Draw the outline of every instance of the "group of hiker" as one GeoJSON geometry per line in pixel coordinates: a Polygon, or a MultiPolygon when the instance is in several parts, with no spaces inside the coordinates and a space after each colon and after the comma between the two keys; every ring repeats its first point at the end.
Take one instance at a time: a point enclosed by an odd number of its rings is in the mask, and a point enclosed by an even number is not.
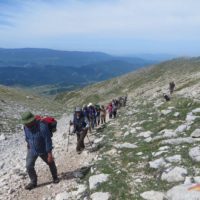
{"type": "MultiPolygon", "coordinates": [[[[34,115],[29,111],[22,114],[21,121],[24,126],[25,138],[27,146],[26,168],[30,179],[30,183],[24,187],[26,188],[24,189],[31,190],[37,187],[37,175],[35,169],[35,162],[39,156],[49,167],[53,179],[53,183],[59,183],[59,179],[57,173],[57,168],[53,157],[52,150],[53,149],[52,138],[53,134],[56,130],[57,121],[51,117],[43,117],[34,115]]],[[[126,96],[117,98],[112,100],[107,106],[99,105],[94,105],[91,103],[82,107],[76,107],[74,111],[73,120],[71,120],[69,125],[73,127],[73,132],[77,137],[77,143],[76,150],[79,154],[83,151],[85,147],[84,141],[89,129],[90,133],[95,127],[97,127],[101,124],[107,123],[106,122],[107,111],[110,119],[117,117],[117,111],[121,106],[125,106],[127,101],[127,94],[126,96]]]]}
{"type": "Polygon", "coordinates": [[[101,105],[94,105],[90,102],[87,106],[85,105],[81,108],[82,107],[77,107],[76,106],[72,122],[71,120],[69,124],[74,126],[73,131],[77,136],[77,143],[76,150],[79,155],[82,151],[83,151],[85,147],[84,143],[84,139],[87,134],[88,130],[91,132],[94,128],[100,126],[98,125],[106,123],[106,119],[107,111],[109,115],[109,119],[114,118],[116,118],[117,114],[117,110],[122,106],[126,106],[127,96],[124,97],[121,97],[117,99],[113,99],[107,106],[101,105]]]}
{"type": "MultiPolygon", "coordinates": [[[[24,187],[25,189],[30,190],[37,187],[37,175],[35,169],[35,162],[39,156],[49,167],[53,178],[53,183],[58,183],[59,179],[57,173],[57,168],[53,156],[52,151],[53,147],[52,142],[52,137],[54,131],[55,133],[57,123],[55,119],[51,117],[42,117],[33,115],[31,112],[26,112],[22,114],[21,122],[24,124],[25,139],[27,143],[27,147],[26,168],[30,179],[30,183],[24,187]]],[[[84,140],[88,133],[88,129],[90,132],[101,124],[106,123],[106,117],[108,112],[109,119],[116,118],[118,109],[123,106],[126,106],[127,99],[127,95],[113,100],[106,106],[102,105],[94,105],[90,103],[81,107],[76,107],[74,111],[73,118],[70,122],[70,127],[73,126],[73,132],[77,137],[77,143],[76,150],[79,155],[85,148],[84,140]]],[[[175,88],[175,84],[173,81],[169,83],[169,89],[170,95],[163,94],[166,101],[170,101],[170,97],[173,93],[175,88]]]]}

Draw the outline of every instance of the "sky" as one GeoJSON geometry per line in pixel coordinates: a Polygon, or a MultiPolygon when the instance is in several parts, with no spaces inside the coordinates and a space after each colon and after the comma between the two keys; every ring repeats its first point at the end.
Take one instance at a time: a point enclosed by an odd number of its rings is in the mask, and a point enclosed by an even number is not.
{"type": "Polygon", "coordinates": [[[101,51],[113,54],[129,55],[145,53],[150,54],[170,54],[184,56],[200,56],[200,1],[198,0],[0,0],[0,47],[5,48],[21,48],[25,47],[46,48],[65,50],[96,51],[101,51]]]}

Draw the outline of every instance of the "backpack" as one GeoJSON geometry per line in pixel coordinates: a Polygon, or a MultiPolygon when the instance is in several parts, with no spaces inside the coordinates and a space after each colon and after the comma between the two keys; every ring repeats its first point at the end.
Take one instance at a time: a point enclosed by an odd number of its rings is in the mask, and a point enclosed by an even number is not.
{"type": "Polygon", "coordinates": [[[54,132],[56,132],[57,128],[57,120],[56,122],[55,118],[47,116],[48,117],[43,117],[38,115],[36,116],[35,117],[36,120],[41,122],[47,124],[48,127],[50,132],[52,138],[54,132]]]}

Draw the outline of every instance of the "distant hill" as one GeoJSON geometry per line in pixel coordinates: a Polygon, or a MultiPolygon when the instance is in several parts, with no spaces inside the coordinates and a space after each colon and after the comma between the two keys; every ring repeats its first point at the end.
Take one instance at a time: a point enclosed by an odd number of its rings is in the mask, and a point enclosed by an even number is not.
{"type": "Polygon", "coordinates": [[[32,48],[12,49],[5,49],[1,48],[0,51],[0,67],[4,67],[8,66],[13,67],[31,67],[49,65],[77,67],[96,63],[101,62],[113,60],[120,60],[136,64],[141,65],[149,63],[149,61],[135,57],[126,58],[122,57],[117,57],[109,55],[105,53],[99,52],[91,52],[69,51],[63,51],[47,49],[32,48]]]}
{"type": "MultiPolygon", "coordinates": [[[[82,87],[86,85],[100,81],[109,79],[132,71],[141,67],[122,61],[109,61],[105,62],[99,63],[92,65],[86,65],[78,68],[74,67],[53,66],[33,67],[24,68],[20,67],[0,67],[0,84],[10,86],[33,87],[48,86],[48,90],[55,90],[56,93],[62,91],[66,90],[70,90],[82,87]]],[[[53,91],[49,91],[50,93],[54,93],[53,91]]]]}
{"type": "Polygon", "coordinates": [[[38,86],[41,93],[52,94],[63,91],[76,89],[92,83],[112,78],[124,74],[128,73],[142,67],[153,64],[155,62],[132,57],[117,57],[99,52],[83,52],[61,51],[45,49],[38,49],[26,48],[24,49],[0,49],[0,84],[8,86],[30,87],[36,89],[38,86]]]}

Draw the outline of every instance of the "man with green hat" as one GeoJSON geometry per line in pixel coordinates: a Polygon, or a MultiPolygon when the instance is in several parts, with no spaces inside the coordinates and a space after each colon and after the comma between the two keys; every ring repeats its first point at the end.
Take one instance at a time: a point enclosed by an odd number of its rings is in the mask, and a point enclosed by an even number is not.
{"type": "Polygon", "coordinates": [[[52,144],[51,135],[47,125],[46,124],[39,121],[35,120],[35,117],[30,111],[23,113],[21,117],[21,121],[24,125],[25,138],[26,140],[28,149],[27,153],[26,162],[26,167],[29,177],[31,181],[30,182],[25,188],[25,189],[30,190],[36,187],[37,185],[37,175],[34,166],[38,156],[49,166],[53,179],[54,184],[59,182],[59,180],[57,174],[57,169],[53,158],[52,151],[53,147],[52,144]]]}

